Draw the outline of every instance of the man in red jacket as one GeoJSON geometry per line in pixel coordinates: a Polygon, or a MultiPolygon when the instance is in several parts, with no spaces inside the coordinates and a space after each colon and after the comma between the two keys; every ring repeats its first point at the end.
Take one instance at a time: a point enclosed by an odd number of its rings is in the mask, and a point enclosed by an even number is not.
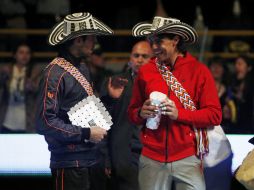
{"type": "Polygon", "coordinates": [[[155,56],[149,63],[140,68],[139,72],[134,84],[133,91],[133,95],[128,110],[128,114],[131,121],[138,125],[143,124],[141,138],[143,145],[142,155],[140,159],[140,167],[139,180],[141,190],[169,190],[174,185],[176,190],[205,190],[205,185],[201,161],[202,156],[207,152],[207,146],[205,128],[220,124],[221,120],[221,109],[214,81],[207,67],[203,64],[199,62],[189,53],[186,50],[185,44],[191,44],[197,42],[197,33],[193,28],[177,19],[159,17],[155,17],[152,24],[146,23],[140,23],[133,27],[133,36],[146,36],[150,42],[155,56]],[[155,106],[151,104],[150,93],[157,91],[168,96],[161,104],[155,106]],[[147,118],[153,118],[161,112],[161,117],[159,125],[157,129],[151,129],[145,126],[147,118]]]}

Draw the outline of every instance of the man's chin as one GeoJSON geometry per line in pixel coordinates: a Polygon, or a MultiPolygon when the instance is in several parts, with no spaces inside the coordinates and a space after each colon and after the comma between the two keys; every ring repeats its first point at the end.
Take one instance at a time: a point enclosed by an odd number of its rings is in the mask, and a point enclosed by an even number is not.
{"type": "Polygon", "coordinates": [[[163,56],[159,55],[157,56],[156,57],[159,62],[163,62],[165,59],[164,60],[163,56]]]}
{"type": "Polygon", "coordinates": [[[91,55],[85,54],[81,54],[80,57],[82,59],[86,59],[91,57],[91,55]]]}

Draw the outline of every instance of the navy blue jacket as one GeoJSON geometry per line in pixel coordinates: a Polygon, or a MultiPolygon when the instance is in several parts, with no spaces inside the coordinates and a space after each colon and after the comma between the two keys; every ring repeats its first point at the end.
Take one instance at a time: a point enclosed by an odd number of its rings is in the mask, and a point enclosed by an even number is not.
{"type": "MultiPolygon", "coordinates": [[[[36,118],[36,128],[38,133],[45,136],[45,139],[48,144],[48,148],[51,153],[51,157],[50,168],[88,167],[98,162],[98,145],[90,142],[85,142],[85,139],[90,139],[90,129],[72,125],[68,117],[67,113],[70,109],[72,107],[80,101],[88,96],[84,89],[77,81],[77,80],[62,68],[57,65],[51,65],[45,69],[39,88],[40,92],[38,98],[36,118]]],[[[75,58],[69,54],[68,56],[63,57],[79,69],[79,70],[86,78],[90,82],[89,72],[87,68],[84,64],[80,65],[80,60],[75,58]]]]}

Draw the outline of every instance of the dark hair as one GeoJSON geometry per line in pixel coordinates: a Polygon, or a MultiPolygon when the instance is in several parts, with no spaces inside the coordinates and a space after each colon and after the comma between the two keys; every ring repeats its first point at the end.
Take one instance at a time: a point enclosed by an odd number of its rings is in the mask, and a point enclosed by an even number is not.
{"type": "Polygon", "coordinates": [[[149,42],[149,40],[147,40],[147,37],[137,37],[139,38],[135,37],[132,36],[130,41],[128,41],[129,45],[128,44],[129,48],[128,46],[128,51],[131,52],[133,48],[134,45],[142,41],[146,41],[149,42]]]}
{"type": "Polygon", "coordinates": [[[59,54],[61,54],[67,51],[68,51],[69,47],[73,44],[74,40],[75,39],[70,39],[72,40],[67,40],[66,42],[56,45],[55,47],[59,54]]]}
{"type": "Polygon", "coordinates": [[[19,42],[12,50],[13,55],[14,54],[17,53],[18,49],[22,46],[26,46],[29,47],[30,51],[31,52],[32,52],[31,47],[26,41],[21,41],[23,42],[19,42]]]}
{"type": "Polygon", "coordinates": [[[171,40],[174,39],[175,36],[178,36],[179,38],[179,42],[177,44],[177,50],[181,53],[185,54],[187,50],[186,47],[186,45],[181,36],[175,34],[167,33],[162,33],[164,34],[159,34],[158,37],[161,38],[167,38],[171,40]]]}
{"type": "Polygon", "coordinates": [[[235,58],[237,59],[241,58],[245,61],[248,66],[252,66],[253,65],[253,61],[248,54],[240,54],[235,58]]]}
{"type": "MultiPolygon", "coordinates": [[[[31,46],[25,41],[23,41],[19,43],[13,48],[12,53],[13,51],[13,55],[15,55],[20,47],[25,46],[29,48],[31,54],[31,58],[29,63],[27,64],[26,77],[29,77],[27,78],[31,77],[33,68],[34,67],[34,63],[33,59],[31,46]]],[[[16,61],[17,60],[13,60],[14,65],[16,61]]]]}
{"type": "MultiPolygon", "coordinates": [[[[75,42],[73,41],[77,38],[73,38],[73,39],[68,40],[64,42],[61,44],[55,46],[55,47],[59,54],[61,54],[69,50],[67,49],[75,42]]],[[[87,36],[85,35],[81,36],[78,37],[82,37],[85,42],[87,36]]]]}
{"type": "Polygon", "coordinates": [[[224,67],[225,67],[224,60],[219,56],[215,56],[213,57],[209,60],[208,65],[209,67],[214,64],[215,64],[215,63],[220,65],[224,67]]]}
{"type": "Polygon", "coordinates": [[[231,78],[232,80],[231,74],[226,62],[225,61],[222,57],[216,55],[216,56],[213,57],[209,60],[208,65],[209,69],[212,65],[220,65],[223,69],[222,83],[226,85],[226,86],[230,84],[231,82],[231,78]]]}

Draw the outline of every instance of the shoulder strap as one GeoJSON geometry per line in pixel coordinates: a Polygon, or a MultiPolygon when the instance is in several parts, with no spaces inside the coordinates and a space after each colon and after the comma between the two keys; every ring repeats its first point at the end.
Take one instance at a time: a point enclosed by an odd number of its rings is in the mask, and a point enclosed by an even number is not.
{"type": "Polygon", "coordinates": [[[80,72],[80,71],[69,62],[62,58],[56,57],[49,65],[56,64],[62,68],[66,71],[70,73],[81,85],[86,91],[89,96],[92,96],[93,94],[93,90],[90,84],[87,80],[80,72]]]}
{"type": "Polygon", "coordinates": [[[183,105],[185,109],[188,109],[193,111],[197,109],[196,108],[195,105],[193,101],[188,93],[181,84],[182,83],[179,83],[175,76],[171,73],[167,67],[163,65],[161,65],[156,62],[157,67],[164,80],[165,80],[167,84],[175,94],[180,101],[183,105]]]}
{"type": "MultiPolygon", "coordinates": [[[[185,109],[188,109],[193,111],[196,110],[195,104],[188,93],[181,84],[176,78],[169,70],[165,65],[162,65],[158,63],[157,58],[155,62],[157,67],[157,68],[165,81],[166,81],[167,84],[174,93],[179,100],[183,105],[185,109]]],[[[206,155],[209,151],[208,147],[209,147],[207,135],[207,133],[205,129],[198,129],[194,127],[192,128],[194,128],[197,144],[197,155],[202,159],[204,155],[206,155]]]]}

